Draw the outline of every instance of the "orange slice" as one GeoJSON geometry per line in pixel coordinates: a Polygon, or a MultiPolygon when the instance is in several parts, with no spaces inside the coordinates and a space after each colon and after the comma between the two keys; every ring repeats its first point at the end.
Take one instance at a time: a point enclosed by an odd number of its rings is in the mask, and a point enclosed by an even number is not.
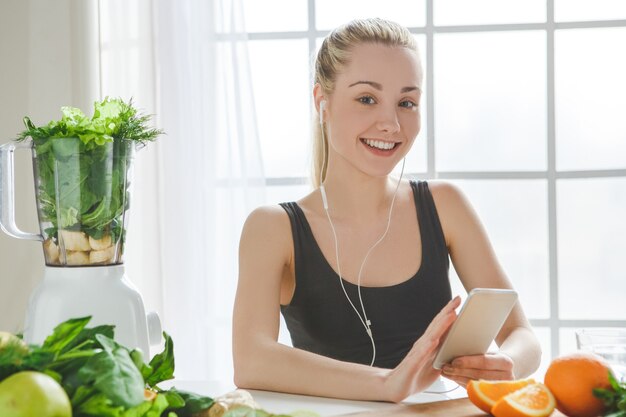
{"type": "Polygon", "coordinates": [[[499,399],[528,385],[535,383],[534,379],[530,378],[528,379],[524,379],[509,381],[503,381],[473,380],[468,383],[467,388],[467,393],[469,398],[472,403],[487,413],[490,413],[492,408],[499,399]]]}
{"type": "Polygon", "coordinates": [[[519,390],[507,395],[498,401],[491,410],[491,414],[496,417],[547,417],[554,411],[556,404],[555,398],[547,387],[540,383],[534,383],[527,386],[519,390]]]}

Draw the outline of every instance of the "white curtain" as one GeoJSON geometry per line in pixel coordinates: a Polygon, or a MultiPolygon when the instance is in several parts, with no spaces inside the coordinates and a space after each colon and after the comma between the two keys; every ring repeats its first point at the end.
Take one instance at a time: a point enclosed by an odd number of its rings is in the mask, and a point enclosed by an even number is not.
{"type": "MultiPolygon", "coordinates": [[[[107,3],[108,12],[101,14],[101,24],[114,30],[116,25],[124,24],[124,14],[137,8],[139,21],[148,16],[151,20],[151,31],[145,32],[153,54],[151,68],[139,68],[133,81],[133,62],[114,62],[103,66],[103,79],[109,67],[111,71],[126,72],[126,84],[145,83],[146,77],[153,77],[154,107],[158,124],[167,134],[156,143],[155,164],[135,172],[136,185],[140,183],[139,176],[151,176],[150,180],[156,187],[143,187],[158,195],[148,195],[135,187],[135,200],[145,211],[151,209],[145,201],[154,202],[157,213],[150,225],[142,224],[142,212],[131,212],[133,241],[128,252],[128,263],[132,265],[130,279],[136,281],[148,304],[160,311],[163,328],[174,338],[177,379],[232,381],[231,328],[232,309],[237,279],[237,253],[241,229],[248,212],[265,202],[265,183],[258,137],[241,0],[159,0],[152,2],[138,0],[134,2],[122,1],[114,12],[107,3]],[[140,276],[145,267],[159,276],[140,276]],[[153,247],[154,251],[141,250],[144,245],[153,247]],[[144,231],[147,240],[136,233],[144,231]]],[[[140,29],[138,45],[145,45],[140,29]]],[[[120,33],[129,29],[120,27],[120,33]]]]}

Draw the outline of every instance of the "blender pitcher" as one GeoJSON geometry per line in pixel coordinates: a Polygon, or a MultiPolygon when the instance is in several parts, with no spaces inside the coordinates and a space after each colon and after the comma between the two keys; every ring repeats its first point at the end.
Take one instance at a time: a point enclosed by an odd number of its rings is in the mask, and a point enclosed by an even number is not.
{"type": "Polygon", "coordinates": [[[115,337],[120,343],[149,352],[149,345],[160,342],[160,322],[155,312],[146,317],[143,302],[139,293],[125,276],[123,263],[130,197],[130,189],[135,143],[126,139],[102,143],[91,141],[84,143],[80,138],[47,138],[0,145],[0,199],[1,209],[0,226],[5,233],[16,238],[41,241],[46,265],[43,280],[31,296],[25,323],[25,340],[30,343],[41,343],[58,323],[73,317],[92,316],[91,325],[115,324],[115,337]],[[31,149],[40,233],[29,233],[19,230],[15,222],[14,185],[13,170],[15,149],[31,149]]]}

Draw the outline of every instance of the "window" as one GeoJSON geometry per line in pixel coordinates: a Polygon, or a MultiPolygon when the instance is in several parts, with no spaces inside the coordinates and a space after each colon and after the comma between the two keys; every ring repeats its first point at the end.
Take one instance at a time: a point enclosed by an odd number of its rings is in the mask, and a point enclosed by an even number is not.
{"type": "MultiPolygon", "coordinates": [[[[312,99],[312,63],[321,40],[330,29],[355,17],[384,17],[406,25],[418,39],[425,71],[425,92],[422,101],[424,127],[407,159],[408,176],[425,179],[443,178],[459,185],[476,208],[487,229],[499,259],[521,297],[521,301],[544,347],[543,372],[552,357],[575,348],[574,327],[626,325],[626,311],[623,307],[626,279],[620,255],[626,252],[626,126],[620,116],[626,107],[626,55],[619,52],[626,43],[626,6],[619,0],[593,2],[562,0],[481,0],[470,5],[461,0],[392,0],[381,2],[313,0],[244,1],[247,28],[250,32],[250,58],[268,188],[268,204],[297,199],[309,190],[308,179],[312,99]],[[289,15],[291,19],[276,19],[278,15],[289,15]],[[265,12],[280,9],[280,14],[265,12]]],[[[454,289],[459,293],[463,291],[453,270],[454,289]]]]}

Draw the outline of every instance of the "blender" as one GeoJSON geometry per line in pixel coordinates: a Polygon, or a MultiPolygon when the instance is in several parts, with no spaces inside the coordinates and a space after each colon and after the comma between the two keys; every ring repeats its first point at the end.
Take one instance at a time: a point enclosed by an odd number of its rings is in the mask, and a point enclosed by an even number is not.
{"type": "MultiPolygon", "coordinates": [[[[149,346],[161,342],[161,324],[156,312],[146,314],[142,297],[126,276],[124,266],[124,245],[129,218],[133,158],[137,147],[144,143],[110,135],[101,137],[37,137],[33,135],[30,139],[0,145],[0,228],[14,238],[41,241],[45,260],[43,278],[30,297],[25,320],[24,338],[27,343],[42,343],[58,324],[71,318],[91,316],[90,326],[109,324],[115,325],[115,340],[128,348],[138,348],[149,354],[149,346]],[[15,224],[14,181],[14,152],[19,149],[31,149],[39,227],[39,233],[22,232],[15,224]]],[[[29,120],[25,118],[26,127],[35,128],[29,120]]],[[[94,119],[100,115],[95,111],[94,119]]]]}

